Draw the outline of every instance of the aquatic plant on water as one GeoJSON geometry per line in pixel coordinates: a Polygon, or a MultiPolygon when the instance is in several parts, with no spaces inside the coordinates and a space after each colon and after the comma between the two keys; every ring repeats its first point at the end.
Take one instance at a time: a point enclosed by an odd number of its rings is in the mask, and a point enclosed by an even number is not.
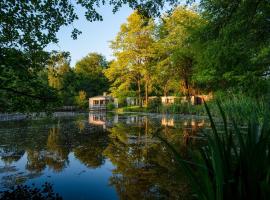
{"type": "Polygon", "coordinates": [[[62,197],[60,196],[56,193],[54,193],[53,188],[51,184],[46,182],[45,184],[40,187],[42,188],[37,188],[33,185],[31,186],[23,185],[19,185],[8,190],[1,192],[0,193],[0,200],[62,200],[62,197]]]}

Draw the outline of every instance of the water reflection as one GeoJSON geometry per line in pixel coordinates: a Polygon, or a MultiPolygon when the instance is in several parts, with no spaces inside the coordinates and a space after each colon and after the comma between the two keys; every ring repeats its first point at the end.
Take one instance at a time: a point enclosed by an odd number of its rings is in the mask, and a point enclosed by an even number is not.
{"type": "Polygon", "coordinates": [[[61,185],[58,192],[67,199],[72,198],[67,195],[70,186],[62,186],[66,181],[73,186],[73,193],[86,199],[97,195],[95,190],[83,190],[82,188],[93,182],[93,186],[105,193],[99,193],[98,199],[189,199],[189,189],[182,172],[176,166],[172,155],[166,148],[153,134],[156,130],[162,127],[161,135],[173,144],[184,157],[188,146],[198,144],[196,138],[206,122],[202,119],[183,118],[182,116],[170,116],[120,115],[116,115],[109,113],[89,113],[89,115],[77,115],[70,117],[64,117],[48,120],[40,120],[26,121],[17,123],[7,122],[0,124],[0,181],[2,189],[21,183],[41,182],[51,177],[51,181],[57,186],[61,185]],[[78,174],[84,174],[76,186],[72,185],[75,180],[78,181],[78,174]],[[98,174],[102,171],[102,175],[98,174]]]}

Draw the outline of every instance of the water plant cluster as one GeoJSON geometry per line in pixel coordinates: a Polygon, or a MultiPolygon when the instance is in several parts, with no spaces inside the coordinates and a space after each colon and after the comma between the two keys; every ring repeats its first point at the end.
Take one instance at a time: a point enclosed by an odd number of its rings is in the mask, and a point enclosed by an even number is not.
{"type": "Polygon", "coordinates": [[[196,199],[212,200],[233,199],[268,199],[270,194],[270,137],[269,110],[266,109],[262,117],[255,111],[245,115],[247,110],[242,114],[240,109],[232,113],[224,110],[219,101],[216,104],[220,113],[220,118],[222,119],[221,128],[219,123],[215,121],[208,105],[204,105],[209,118],[211,126],[211,131],[204,134],[208,142],[198,150],[193,150],[190,154],[191,160],[187,160],[183,159],[174,146],[163,138],[157,135],[167,146],[170,149],[179,165],[186,173],[188,177],[196,199]],[[239,122],[241,118],[242,123],[239,122]]]}

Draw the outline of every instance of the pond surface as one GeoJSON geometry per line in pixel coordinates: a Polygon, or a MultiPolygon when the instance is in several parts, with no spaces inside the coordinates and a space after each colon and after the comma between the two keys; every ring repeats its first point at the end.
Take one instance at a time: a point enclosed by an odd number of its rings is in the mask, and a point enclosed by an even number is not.
{"type": "Polygon", "coordinates": [[[194,148],[201,143],[199,136],[206,123],[206,119],[176,115],[172,116],[158,115],[143,115],[133,114],[117,115],[110,113],[86,113],[84,114],[74,114],[70,116],[60,116],[48,119],[41,119],[11,122],[0,122],[0,192],[18,184],[41,186],[46,182],[52,183],[54,191],[67,200],[72,199],[92,199],[96,200],[131,199],[190,199],[190,192],[187,182],[183,173],[175,163],[172,154],[160,140],[152,135],[156,130],[174,146],[184,158],[189,148],[194,148]]]}

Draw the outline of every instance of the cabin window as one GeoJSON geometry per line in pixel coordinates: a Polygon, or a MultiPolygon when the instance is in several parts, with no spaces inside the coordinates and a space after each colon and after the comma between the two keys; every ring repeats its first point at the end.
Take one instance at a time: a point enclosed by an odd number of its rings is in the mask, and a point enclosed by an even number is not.
{"type": "Polygon", "coordinates": [[[94,105],[98,105],[99,103],[99,101],[98,100],[94,100],[93,103],[94,105]]]}
{"type": "Polygon", "coordinates": [[[102,105],[105,104],[105,100],[100,100],[100,104],[102,105]]]}

